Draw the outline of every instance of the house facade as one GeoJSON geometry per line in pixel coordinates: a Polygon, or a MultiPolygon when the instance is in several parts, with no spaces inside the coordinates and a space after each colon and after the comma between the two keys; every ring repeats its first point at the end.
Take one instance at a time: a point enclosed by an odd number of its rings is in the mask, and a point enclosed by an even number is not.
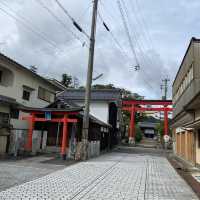
{"type": "MultiPolygon", "coordinates": [[[[122,120],[121,111],[121,91],[118,89],[92,89],[91,96],[90,110],[90,114],[94,116],[103,122],[111,125],[112,126],[111,137],[112,145],[113,145],[117,144],[120,132],[122,120]]],[[[84,106],[85,93],[85,89],[67,89],[59,94],[57,97],[58,99],[62,99],[67,102],[71,101],[72,102],[80,106],[84,106]]]]}
{"type": "MultiPolygon", "coordinates": [[[[34,72],[2,54],[0,54],[0,124],[1,128],[0,131],[0,135],[4,135],[4,136],[9,134],[7,128],[8,127],[12,129],[28,129],[28,122],[20,120],[21,116],[25,114],[17,110],[18,106],[35,107],[41,108],[46,106],[51,103],[55,100],[56,92],[61,91],[61,88],[42,77],[35,72],[34,72]]],[[[1,136],[1,142],[5,144],[6,137],[1,136]]]]}
{"type": "Polygon", "coordinates": [[[173,119],[172,126],[173,130],[174,152],[177,156],[194,165],[200,165],[200,66],[200,39],[192,38],[189,45],[181,64],[173,84],[173,106],[174,104],[173,119]]]}

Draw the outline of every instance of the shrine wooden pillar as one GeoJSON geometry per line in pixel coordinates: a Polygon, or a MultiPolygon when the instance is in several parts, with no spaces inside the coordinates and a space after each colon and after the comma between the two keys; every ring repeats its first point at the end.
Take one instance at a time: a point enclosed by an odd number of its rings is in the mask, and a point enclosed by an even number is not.
{"type": "Polygon", "coordinates": [[[33,113],[31,113],[30,116],[28,123],[29,122],[28,137],[28,139],[26,147],[27,152],[28,151],[32,151],[32,137],[34,128],[35,120],[35,114],[33,113]]]}
{"type": "Polygon", "coordinates": [[[169,129],[168,124],[168,112],[167,107],[165,107],[164,112],[164,135],[168,135],[168,127],[169,129]]]}
{"type": "Polygon", "coordinates": [[[131,107],[131,113],[130,124],[129,139],[129,144],[134,144],[135,142],[135,106],[134,103],[131,107]]]}
{"type": "Polygon", "coordinates": [[[67,114],[64,114],[63,121],[63,133],[62,138],[61,151],[61,155],[63,160],[67,160],[66,159],[67,152],[66,147],[68,147],[68,142],[69,144],[68,137],[68,118],[67,114]]]}

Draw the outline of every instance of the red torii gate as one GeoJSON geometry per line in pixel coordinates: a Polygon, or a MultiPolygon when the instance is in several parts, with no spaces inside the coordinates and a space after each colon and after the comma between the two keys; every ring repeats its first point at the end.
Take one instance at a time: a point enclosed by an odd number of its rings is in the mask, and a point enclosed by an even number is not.
{"type": "Polygon", "coordinates": [[[139,112],[150,111],[159,111],[159,112],[163,111],[164,113],[164,135],[168,135],[168,112],[172,111],[174,109],[170,107],[167,107],[172,105],[172,101],[170,100],[123,100],[122,103],[122,110],[129,111],[131,114],[130,120],[129,139],[129,143],[134,143],[135,141],[135,114],[138,110],[139,112]],[[157,107],[151,108],[153,107],[141,107],[138,105],[142,105],[159,106],[164,106],[161,108],[157,107]]]}
{"type": "Polygon", "coordinates": [[[73,119],[68,117],[71,115],[76,115],[81,111],[79,110],[70,111],[55,109],[47,109],[49,108],[43,109],[39,109],[36,108],[32,109],[21,109],[21,110],[29,113],[29,116],[25,116],[20,118],[23,120],[27,120],[29,123],[28,136],[28,140],[26,146],[25,144],[25,149],[28,151],[32,151],[32,138],[34,127],[35,122],[50,122],[54,123],[58,122],[63,123],[63,131],[62,138],[61,151],[61,155],[63,159],[66,159],[66,151],[69,146],[68,147],[69,143],[68,138],[69,138],[68,129],[68,123],[77,123],[77,119],[73,119]],[[44,116],[47,112],[51,113],[52,114],[50,115],[55,117],[53,118],[50,117],[48,120],[46,117],[38,117],[42,115],[44,116]]]}

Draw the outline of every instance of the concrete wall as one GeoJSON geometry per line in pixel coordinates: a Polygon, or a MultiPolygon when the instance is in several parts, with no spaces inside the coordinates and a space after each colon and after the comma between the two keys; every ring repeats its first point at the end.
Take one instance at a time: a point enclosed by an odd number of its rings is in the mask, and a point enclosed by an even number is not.
{"type": "MultiPolygon", "coordinates": [[[[28,134],[28,130],[17,130],[13,129],[11,132],[10,139],[9,153],[16,156],[20,154],[23,154],[25,150],[25,146],[27,143],[28,134]]],[[[37,153],[38,152],[44,151],[46,149],[47,133],[45,130],[43,133],[43,138],[40,136],[42,135],[41,131],[35,130],[33,131],[32,142],[32,153],[33,155],[37,153]],[[42,149],[41,146],[41,142],[42,144],[42,149]]]]}
{"type": "Polygon", "coordinates": [[[183,79],[187,73],[194,60],[194,46],[193,44],[195,43],[192,43],[185,57],[181,66],[181,68],[177,75],[175,82],[174,80],[173,91],[173,96],[174,96],[183,79]]]}
{"type": "Polygon", "coordinates": [[[184,110],[184,107],[190,104],[194,97],[200,93],[200,47],[200,43],[198,42],[192,42],[188,51],[182,64],[179,72],[173,86],[173,100],[175,109],[173,113],[173,116],[174,118],[180,113],[184,110]],[[175,101],[175,96],[177,92],[177,90],[183,81],[185,76],[186,76],[191,68],[191,65],[193,65],[193,79],[190,83],[185,89],[180,97],[176,100],[175,101]]]}

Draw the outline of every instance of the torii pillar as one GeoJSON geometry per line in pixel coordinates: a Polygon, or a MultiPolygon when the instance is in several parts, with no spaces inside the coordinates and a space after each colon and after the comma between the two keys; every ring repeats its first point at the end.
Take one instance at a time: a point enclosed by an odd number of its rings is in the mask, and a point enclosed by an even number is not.
{"type": "Polygon", "coordinates": [[[168,114],[167,107],[165,107],[164,112],[164,135],[168,135],[168,114]]]}
{"type": "Polygon", "coordinates": [[[62,159],[65,160],[66,160],[66,155],[68,151],[68,147],[69,147],[68,145],[69,141],[68,136],[69,138],[68,131],[68,118],[67,114],[65,114],[63,120],[63,131],[62,142],[61,151],[62,159]]]}
{"type": "Polygon", "coordinates": [[[135,144],[135,106],[133,105],[132,104],[131,111],[130,125],[129,134],[129,144],[135,144]]]}

